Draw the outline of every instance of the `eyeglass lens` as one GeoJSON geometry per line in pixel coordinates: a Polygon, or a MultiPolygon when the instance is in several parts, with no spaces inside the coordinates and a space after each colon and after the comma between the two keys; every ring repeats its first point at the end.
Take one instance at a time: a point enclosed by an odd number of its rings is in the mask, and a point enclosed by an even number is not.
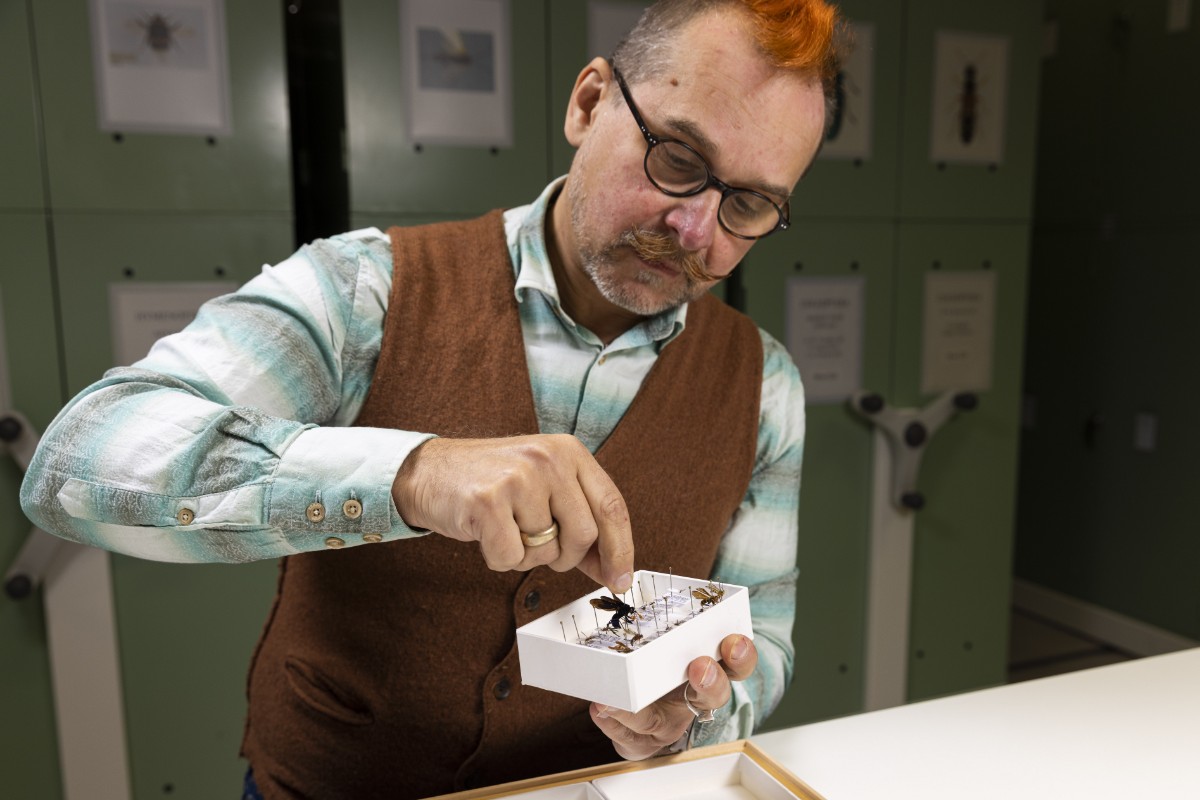
{"type": "MultiPolygon", "coordinates": [[[[697,193],[708,185],[711,174],[706,163],[692,148],[673,140],[661,140],[650,146],[645,162],[647,174],[653,184],[667,195],[686,196],[697,193]]],[[[764,235],[775,229],[779,221],[779,213],[776,206],[766,198],[747,190],[734,190],[725,191],[718,213],[722,224],[731,231],[742,236],[755,237],[764,235]]]]}

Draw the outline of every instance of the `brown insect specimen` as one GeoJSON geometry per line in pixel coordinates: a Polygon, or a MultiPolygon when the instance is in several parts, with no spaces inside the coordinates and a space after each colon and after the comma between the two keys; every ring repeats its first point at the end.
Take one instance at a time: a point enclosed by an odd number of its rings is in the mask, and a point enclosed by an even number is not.
{"type": "Polygon", "coordinates": [[[701,607],[712,606],[719,602],[723,597],[725,591],[710,580],[706,587],[692,590],[692,596],[701,602],[701,607]]]}

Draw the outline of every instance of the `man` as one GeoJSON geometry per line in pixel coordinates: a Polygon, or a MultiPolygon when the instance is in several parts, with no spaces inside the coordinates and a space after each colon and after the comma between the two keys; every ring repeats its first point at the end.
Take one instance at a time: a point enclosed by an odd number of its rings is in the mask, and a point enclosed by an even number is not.
{"type": "Polygon", "coordinates": [[[803,436],[803,400],[797,372],[781,346],[707,293],[738,264],[755,240],[787,227],[787,198],[819,150],[832,68],[833,11],[820,0],[661,0],[609,60],[595,59],[580,72],[568,104],[564,133],[578,151],[566,181],[555,181],[532,205],[463,223],[358,233],[315,243],[232,294],[207,305],[186,332],[164,339],[135,367],[114,370],[71,402],[47,432],[21,496],[36,523],[73,539],[142,557],[178,561],[242,561],[283,556],[279,592],[252,664],[244,752],[263,797],[418,797],[625,758],[642,759],[692,743],[745,737],[778,702],[791,670],[796,498],[803,436]],[[521,686],[513,629],[601,584],[618,593],[630,587],[636,548],[638,567],[751,585],[756,641],[730,635],[719,660],[694,660],[683,685],[636,715],[521,686]],[[711,709],[717,721],[692,724],[711,709]]]}

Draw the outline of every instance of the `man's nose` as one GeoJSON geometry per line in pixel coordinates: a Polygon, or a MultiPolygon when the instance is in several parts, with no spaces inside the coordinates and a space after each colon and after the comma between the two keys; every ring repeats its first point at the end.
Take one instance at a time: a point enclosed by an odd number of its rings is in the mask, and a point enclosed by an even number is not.
{"type": "Polygon", "coordinates": [[[666,215],[665,222],[675,233],[680,246],[687,251],[696,252],[704,251],[712,244],[718,224],[717,213],[722,198],[719,190],[711,188],[689,197],[676,198],[666,215]]]}

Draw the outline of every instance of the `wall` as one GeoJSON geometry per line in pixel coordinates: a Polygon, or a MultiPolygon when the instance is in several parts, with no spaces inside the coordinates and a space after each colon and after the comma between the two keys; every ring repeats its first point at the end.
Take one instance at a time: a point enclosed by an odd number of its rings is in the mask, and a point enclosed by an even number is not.
{"type": "Polygon", "coordinates": [[[1192,182],[1200,172],[1200,108],[1182,99],[1200,71],[1200,31],[1194,5],[1187,30],[1167,32],[1168,2],[1055,0],[1047,3],[1047,18],[1057,30],[1056,46],[1044,63],[1028,336],[1037,346],[1029,351],[1025,374],[1028,407],[1021,445],[1021,474],[1015,571],[1019,577],[1191,639],[1200,638],[1200,541],[1193,522],[1194,457],[1200,438],[1188,405],[1197,380],[1186,350],[1198,332],[1193,302],[1200,288],[1200,202],[1192,182]],[[1137,419],[1146,414],[1154,421],[1153,441],[1137,442],[1137,419]]]}
{"type": "MultiPolygon", "coordinates": [[[[928,502],[914,518],[913,579],[907,697],[916,700],[1005,682],[1008,611],[1028,241],[1031,220],[1041,2],[952,3],[935,0],[884,1],[848,0],[841,6],[850,21],[874,24],[875,135],[869,160],[821,160],[801,183],[794,204],[797,229],[758,244],[743,265],[748,312],[779,339],[787,333],[783,296],[791,276],[866,276],[863,387],[881,394],[892,407],[921,408],[933,399],[920,391],[923,281],[931,270],[992,271],[998,275],[992,388],[979,394],[979,409],[950,422],[928,445],[918,483],[928,502]],[[1010,37],[1004,160],[999,165],[937,164],[930,159],[934,38],[941,29],[1010,37]]],[[[811,405],[801,500],[796,682],[769,726],[778,727],[862,711],[873,454],[870,429],[841,404],[811,405]]]]}

